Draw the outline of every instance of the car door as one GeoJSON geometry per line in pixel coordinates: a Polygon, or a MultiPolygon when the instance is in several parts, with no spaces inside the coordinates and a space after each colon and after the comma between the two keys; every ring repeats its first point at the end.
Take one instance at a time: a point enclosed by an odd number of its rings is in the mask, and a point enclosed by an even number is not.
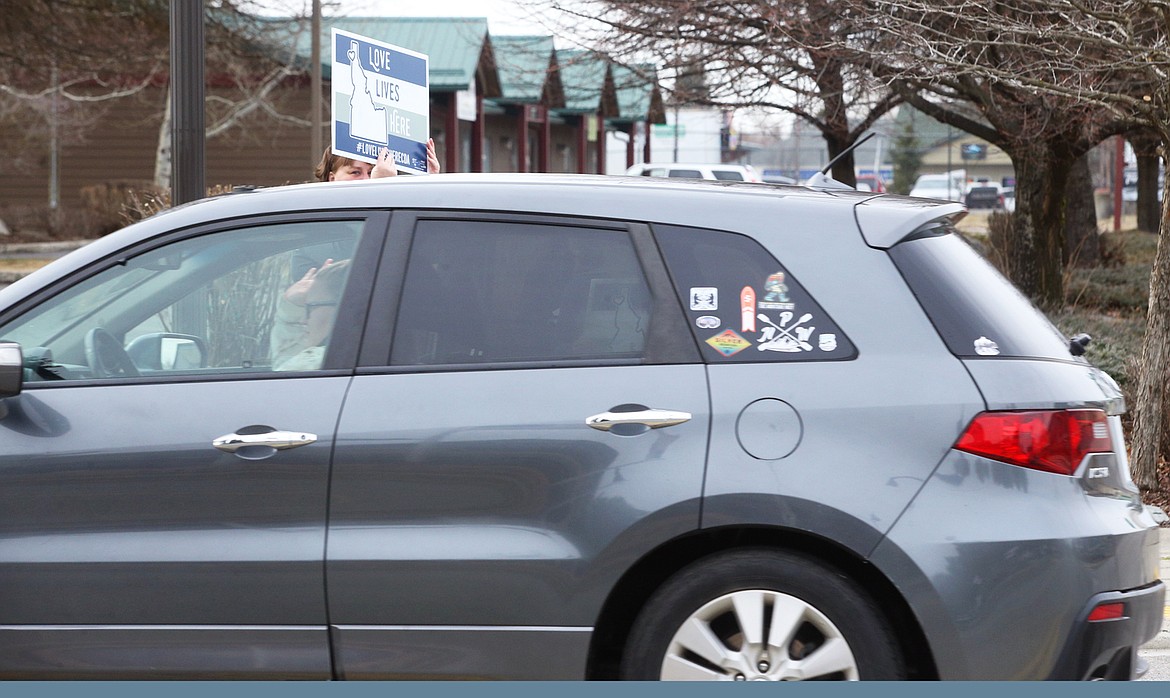
{"type": "Polygon", "coordinates": [[[459,215],[395,212],[391,240],[374,298],[359,371],[340,420],[330,503],[327,584],[339,674],[347,678],[414,678],[435,677],[545,679],[582,678],[593,624],[615,581],[637,560],[665,540],[697,528],[709,421],[706,378],[663,267],[644,225],[499,214],[459,215]]]}
{"type": "Polygon", "coordinates": [[[368,244],[376,254],[387,218],[357,214],[330,221],[310,216],[262,219],[208,227],[160,242],[149,241],[101,264],[84,278],[71,278],[6,314],[0,335],[21,344],[29,370],[22,394],[4,400],[0,429],[0,676],[57,678],[280,677],[329,678],[331,674],[322,571],[329,462],[337,418],[350,378],[374,254],[357,254],[368,244]],[[348,271],[346,292],[309,309],[288,304],[283,295],[302,274],[296,267],[304,257],[329,258],[348,271]],[[312,345],[291,350],[318,359],[283,371],[275,368],[282,321],[299,331],[312,313],[320,323],[326,311],[336,314],[333,335],[312,345]]]}

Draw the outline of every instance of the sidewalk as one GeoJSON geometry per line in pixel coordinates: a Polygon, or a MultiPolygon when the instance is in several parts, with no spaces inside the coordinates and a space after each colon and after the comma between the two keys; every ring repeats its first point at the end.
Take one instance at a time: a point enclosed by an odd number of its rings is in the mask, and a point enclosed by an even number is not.
{"type": "Polygon", "coordinates": [[[8,243],[0,242],[0,287],[10,284],[31,273],[36,268],[26,263],[21,265],[18,260],[52,260],[87,244],[91,240],[75,240],[73,241],[59,241],[28,243],[8,243]]]}
{"type": "MultiPolygon", "coordinates": [[[[1165,651],[1170,650],[1170,596],[1167,596],[1164,610],[1162,629],[1157,636],[1147,644],[1142,646],[1142,650],[1154,650],[1165,651]]],[[[1160,539],[1160,548],[1159,552],[1160,564],[1160,577],[1165,584],[1170,584],[1170,528],[1164,526],[1159,529],[1160,539]]]]}

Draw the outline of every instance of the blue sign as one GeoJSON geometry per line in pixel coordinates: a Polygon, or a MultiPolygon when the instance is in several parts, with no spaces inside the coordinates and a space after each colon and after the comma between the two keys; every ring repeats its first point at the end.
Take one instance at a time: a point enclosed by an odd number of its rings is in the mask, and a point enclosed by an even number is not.
{"type": "Polygon", "coordinates": [[[426,143],[429,137],[429,60],[425,55],[370,38],[332,28],[332,153],[368,163],[374,163],[384,147],[400,170],[416,173],[427,173],[426,143]]]}

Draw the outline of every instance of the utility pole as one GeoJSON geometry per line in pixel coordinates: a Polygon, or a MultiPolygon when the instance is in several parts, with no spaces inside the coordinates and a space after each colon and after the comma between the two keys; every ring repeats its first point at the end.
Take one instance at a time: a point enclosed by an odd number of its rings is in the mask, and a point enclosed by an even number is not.
{"type": "Polygon", "coordinates": [[[171,154],[173,165],[171,184],[171,205],[178,205],[204,197],[206,192],[205,179],[204,9],[202,0],[170,0],[170,65],[172,112],[171,135],[171,154]]]}
{"type": "Polygon", "coordinates": [[[310,167],[314,167],[324,151],[322,135],[323,124],[322,111],[322,77],[321,34],[322,13],[321,0],[312,0],[311,41],[311,140],[310,167]]]}

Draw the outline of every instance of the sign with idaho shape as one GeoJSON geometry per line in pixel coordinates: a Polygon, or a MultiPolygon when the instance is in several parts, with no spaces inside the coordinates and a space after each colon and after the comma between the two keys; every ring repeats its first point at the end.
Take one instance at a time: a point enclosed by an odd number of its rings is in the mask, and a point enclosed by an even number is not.
{"type": "Polygon", "coordinates": [[[392,159],[400,171],[423,174],[427,172],[426,144],[429,137],[429,69],[427,56],[371,38],[332,28],[332,153],[368,163],[375,163],[382,148],[388,148],[392,159]]]}

